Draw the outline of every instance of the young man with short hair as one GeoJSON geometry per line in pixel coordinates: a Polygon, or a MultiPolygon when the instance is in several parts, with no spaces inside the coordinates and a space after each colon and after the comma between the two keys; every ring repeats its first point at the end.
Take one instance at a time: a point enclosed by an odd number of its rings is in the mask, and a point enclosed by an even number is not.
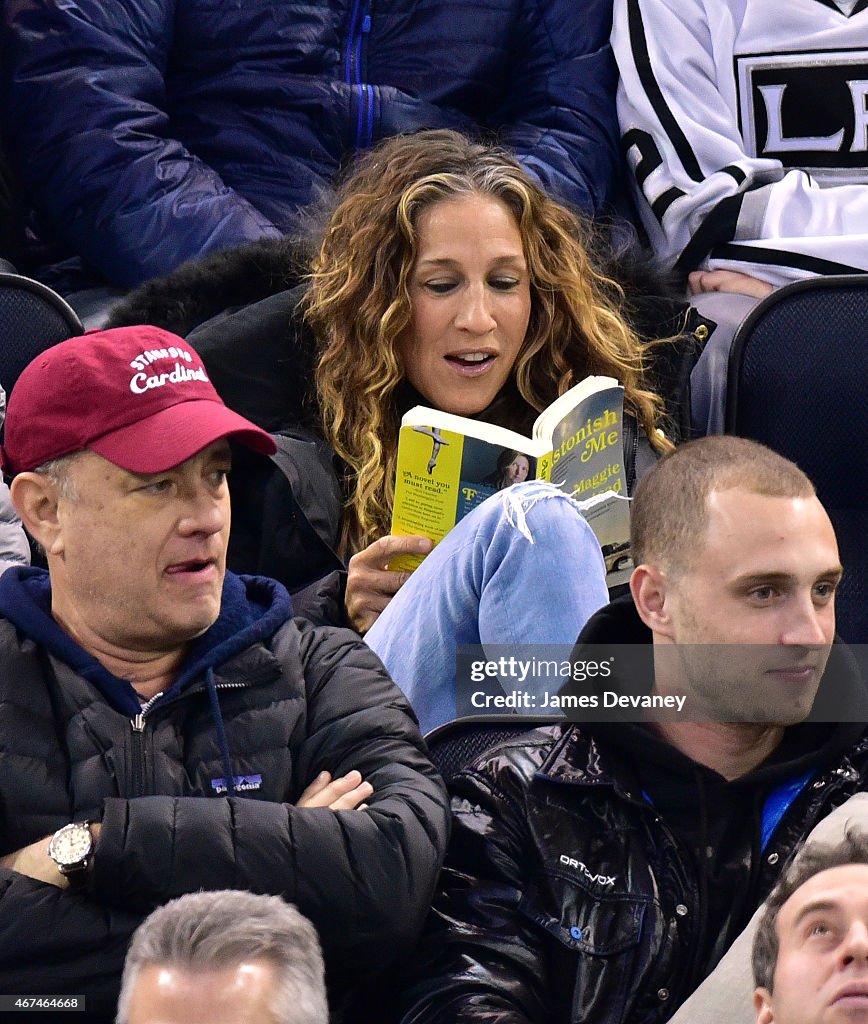
{"type": "Polygon", "coordinates": [[[770,889],[785,858],[831,808],[864,785],[868,762],[863,713],[846,722],[804,721],[810,712],[826,707],[834,664],[835,697],[857,702],[864,690],[844,651],[834,650],[834,591],[842,573],[832,525],[805,474],[776,454],[748,440],[715,436],[680,447],[642,478],[634,496],[632,593],[595,613],[582,632],[579,643],[606,645],[618,664],[620,645],[647,645],[646,674],[621,681],[650,695],[685,697],[691,714],[654,721],[645,719],[559,723],[523,735],[488,752],[453,779],[453,834],[415,980],[404,995],[405,1024],[457,1024],[496,1017],[511,1024],[666,1020],[714,966],[770,889]]]}

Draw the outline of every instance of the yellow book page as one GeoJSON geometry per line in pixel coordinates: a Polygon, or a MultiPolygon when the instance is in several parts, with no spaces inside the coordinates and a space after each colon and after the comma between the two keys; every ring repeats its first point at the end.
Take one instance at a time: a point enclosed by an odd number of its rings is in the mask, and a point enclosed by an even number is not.
{"type": "MultiPolygon", "coordinates": [[[[420,534],[428,537],[437,544],[455,524],[459,495],[464,438],[462,434],[420,425],[402,427],[397,467],[391,532],[396,535],[420,534]]],[[[400,555],[391,562],[388,568],[403,571],[412,571],[420,564],[424,555],[400,555]]]]}

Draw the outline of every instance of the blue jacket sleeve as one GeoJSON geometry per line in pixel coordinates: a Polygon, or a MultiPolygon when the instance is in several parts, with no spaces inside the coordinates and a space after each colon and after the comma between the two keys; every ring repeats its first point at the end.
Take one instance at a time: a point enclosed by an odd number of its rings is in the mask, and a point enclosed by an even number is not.
{"type": "Polygon", "coordinates": [[[519,25],[521,56],[515,60],[516,73],[497,113],[499,140],[516,152],[525,167],[551,192],[592,216],[599,214],[608,202],[614,198],[620,176],[616,106],[617,71],[609,43],[612,18],[612,0],[585,0],[581,5],[572,0],[534,0],[526,5],[523,25],[519,25]]]}
{"type": "Polygon", "coordinates": [[[114,282],[125,287],[165,273],[191,257],[281,232],[243,197],[226,186],[218,174],[171,137],[165,90],[165,76],[175,14],[175,0],[129,0],[123,4],[92,0],[19,0],[3,5],[5,48],[5,98],[3,108],[8,140],[35,205],[69,244],[114,282]]]}

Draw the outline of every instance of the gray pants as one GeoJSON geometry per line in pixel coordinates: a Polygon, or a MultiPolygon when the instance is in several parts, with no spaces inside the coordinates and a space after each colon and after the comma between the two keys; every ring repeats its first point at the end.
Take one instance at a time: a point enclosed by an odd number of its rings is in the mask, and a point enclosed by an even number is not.
{"type": "MultiPolygon", "coordinates": [[[[758,922],[765,906],[761,905],[745,929],[736,939],[715,969],[670,1020],[669,1024],[756,1024],[756,1014],[752,1002],[754,987],[751,966],[751,953],[758,922]]],[[[850,831],[868,832],[868,793],[858,793],[821,820],[806,840],[805,847],[817,843],[832,845],[843,840],[850,831]]]]}
{"type": "Polygon", "coordinates": [[[733,293],[711,292],[691,297],[691,304],[704,316],[717,324],[691,374],[691,412],[694,430],[701,435],[725,433],[725,423],[728,365],[731,346],[738,326],[760,300],[753,297],[733,293]]]}

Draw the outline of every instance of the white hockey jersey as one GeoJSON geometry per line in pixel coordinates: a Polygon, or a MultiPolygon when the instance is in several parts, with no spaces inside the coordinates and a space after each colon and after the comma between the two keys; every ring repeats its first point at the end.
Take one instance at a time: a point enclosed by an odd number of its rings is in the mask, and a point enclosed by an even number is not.
{"type": "Polygon", "coordinates": [[[868,272],[868,0],[711,0],[615,0],[613,44],[621,75],[617,102],[623,143],[636,188],[637,200],[651,243],[667,264],[685,272],[698,267],[736,269],[777,285],[816,274],[868,272]]]}

